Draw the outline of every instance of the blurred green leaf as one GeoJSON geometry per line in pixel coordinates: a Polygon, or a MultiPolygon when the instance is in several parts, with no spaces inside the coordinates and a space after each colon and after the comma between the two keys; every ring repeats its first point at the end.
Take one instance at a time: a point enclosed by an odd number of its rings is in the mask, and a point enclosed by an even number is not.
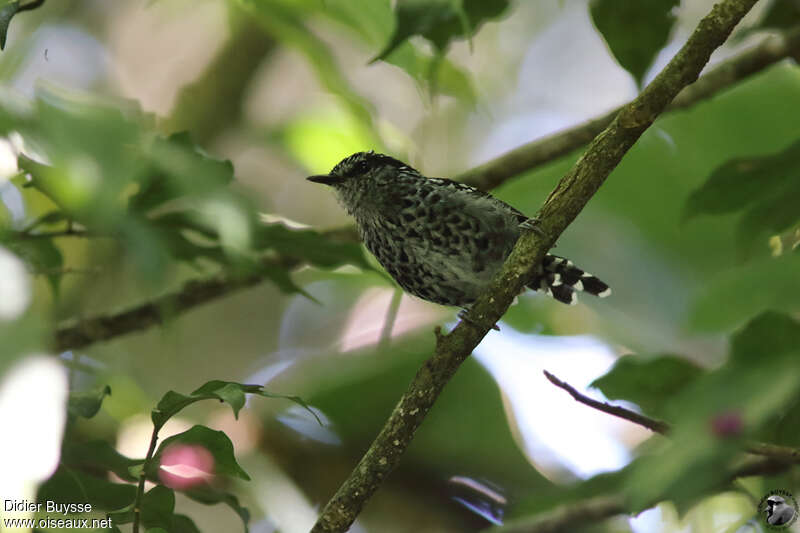
{"type": "Polygon", "coordinates": [[[769,5],[760,21],[757,25],[758,28],[779,29],[786,29],[800,24],[800,1],[796,0],[772,0],[769,5]]]}
{"type": "Polygon", "coordinates": [[[747,325],[732,337],[731,344],[729,363],[744,366],[750,365],[755,366],[761,362],[765,353],[770,357],[781,357],[800,348],[800,323],[784,314],[772,311],[768,311],[751,320],[747,325]]]}
{"type": "Polygon", "coordinates": [[[136,485],[129,484],[112,483],[105,479],[98,478],[80,471],[61,466],[50,479],[40,486],[38,494],[38,501],[53,501],[59,503],[91,503],[93,508],[108,510],[120,509],[132,503],[136,493],[136,485]]]}
{"type": "Polygon", "coordinates": [[[66,214],[59,210],[54,210],[46,213],[35,220],[25,228],[24,232],[30,232],[41,225],[53,225],[67,220],[66,214]]]}
{"type": "Polygon", "coordinates": [[[800,140],[779,153],[766,156],[733,159],[717,168],[702,187],[692,193],[686,202],[685,217],[701,214],[721,214],[744,210],[738,229],[739,238],[746,252],[757,242],[762,241],[762,249],[766,250],[767,237],[778,233],[800,222],[800,211],[796,208],[800,197],[800,182],[797,178],[800,173],[800,140]]]}
{"type": "Polygon", "coordinates": [[[206,449],[214,457],[214,473],[234,477],[245,480],[250,479],[246,472],[242,469],[236,461],[232,443],[225,433],[221,431],[216,431],[201,425],[196,425],[184,432],[170,437],[162,442],[149,465],[147,474],[149,479],[154,480],[158,479],[157,474],[163,452],[174,444],[199,445],[206,449]]]}
{"type": "Polygon", "coordinates": [[[173,490],[161,485],[157,485],[144,494],[141,503],[141,521],[144,526],[149,527],[162,528],[167,531],[171,531],[175,504],[175,496],[173,490]]]}
{"type": "Polygon", "coordinates": [[[396,25],[390,40],[374,60],[384,59],[409,38],[417,34],[430,41],[440,53],[444,52],[451,40],[459,38],[470,38],[476,33],[483,22],[498,17],[504,13],[509,5],[508,0],[464,0],[457,2],[450,0],[425,1],[421,0],[400,0],[395,7],[396,25]]]}
{"type": "Polygon", "coordinates": [[[788,318],[770,313],[753,320],[735,336],[729,361],[719,369],[699,376],[670,400],[664,411],[673,428],[669,440],[665,440],[662,446],[643,458],[632,474],[626,489],[634,513],[663,500],[672,500],[681,514],[704,496],[727,485],[732,461],[740,451],[743,441],[756,435],[775,413],[790,405],[800,389],[800,346],[787,344],[798,335],[798,324],[788,318]],[[749,353],[755,348],[758,354],[749,353]]]}
{"type": "Polygon", "coordinates": [[[0,50],[4,49],[8,30],[12,17],[18,13],[20,4],[19,1],[11,1],[0,7],[0,50]]]}
{"type": "Polygon", "coordinates": [[[38,237],[21,239],[8,242],[10,249],[26,262],[34,273],[43,275],[47,278],[54,295],[58,296],[61,279],[63,275],[63,254],[52,238],[38,237]]]}
{"type": "Polygon", "coordinates": [[[249,510],[241,505],[237,497],[230,493],[216,489],[212,487],[204,486],[206,487],[197,487],[189,489],[184,492],[186,496],[200,503],[207,505],[222,503],[231,508],[239,517],[242,521],[245,533],[249,531],[248,525],[250,520],[250,514],[249,510]]]}
{"type": "Polygon", "coordinates": [[[335,268],[344,264],[352,264],[366,270],[373,270],[366,258],[362,247],[359,243],[349,242],[336,242],[315,230],[307,229],[293,229],[279,223],[274,224],[262,224],[257,231],[256,243],[259,248],[272,249],[284,255],[306,261],[313,265],[325,268],[335,268]]]}
{"type": "Polygon", "coordinates": [[[172,518],[172,524],[169,533],[201,533],[192,519],[185,515],[181,514],[174,514],[172,518]]]}
{"type": "Polygon", "coordinates": [[[800,254],[783,254],[776,258],[767,257],[730,269],[708,283],[693,303],[689,317],[689,325],[700,330],[718,330],[743,322],[746,318],[770,309],[791,312],[800,310],[800,284],[797,277],[800,272],[800,254]]]}
{"type": "Polygon", "coordinates": [[[372,117],[368,103],[356,92],[340,70],[329,46],[318,38],[304,23],[298,10],[292,5],[270,0],[239,0],[240,4],[256,16],[257,20],[268,33],[285,44],[294,48],[304,55],[322,83],[327,89],[341,98],[351,113],[370,130],[373,130],[372,117]]]}
{"type": "Polygon", "coordinates": [[[111,395],[111,388],[107,385],[99,389],[80,392],[74,392],[70,393],[68,403],[68,410],[71,415],[76,416],[80,416],[84,418],[93,418],[99,411],[105,397],[111,395]]]}
{"type": "Polygon", "coordinates": [[[135,482],[137,478],[130,473],[130,467],[143,464],[143,459],[136,460],[123,456],[106,441],[98,440],[87,442],[78,442],[72,439],[65,439],[62,451],[61,463],[69,468],[103,470],[112,472],[125,481],[135,482]]]}
{"type": "Polygon", "coordinates": [[[703,373],[703,369],[683,358],[667,355],[650,358],[634,355],[627,355],[619,359],[608,373],[592,382],[591,386],[600,389],[606,397],[612,400],[626,400],[639,405],[646,414],[662,418],[664,405],[677,394],[703,373]]]}
{"type": "Polygon", "coordinates": [[[591,0],[590,11],[593,23],[605,40],[614,56],[621,66],[631,73],[638,86],[642,86],[644,76],[658,53],[666,44],[676,19],[673,10],[680,4],[679,0],[639,0],[631,2],[622,2],[615,0],[591,0]]]}
{"type": "Polygon", "coordinates": [[[429,55],[422,52],[410,42],[403,42],[381,60],[401,68],[405,71],[416,81],[433,92],[453,96],[471,105],[475,105],[477,101],[474,85],[469,73],[439,54],[429,55]]]}

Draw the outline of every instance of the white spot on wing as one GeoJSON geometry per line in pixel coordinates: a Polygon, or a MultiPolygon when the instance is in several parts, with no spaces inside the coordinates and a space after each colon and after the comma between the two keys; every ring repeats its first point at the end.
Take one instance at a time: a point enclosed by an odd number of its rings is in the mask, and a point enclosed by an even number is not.
{"type": "Polygon", "coordinates": [[[599,293],[598,294],[597,296],[601,298],[604,298],[610,295],[611,295],[612,291],[610,287],[599,293]]]}

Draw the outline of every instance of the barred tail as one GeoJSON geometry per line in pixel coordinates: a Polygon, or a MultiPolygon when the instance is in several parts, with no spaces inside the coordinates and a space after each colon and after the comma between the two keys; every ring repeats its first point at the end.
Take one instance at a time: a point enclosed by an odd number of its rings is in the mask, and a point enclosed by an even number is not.
{"type": "Polygon", "coordinates": [[[527,286],[534,290],[541,290],[562,303],[573,305],[577,303],[577,292],[583,291],[601,298],[609,296],[612,292],[608,285],[596,277],[575,266],[571,261],[555,255],[547,254],[544,259],[542,265],[542,273],[527,286]]]}

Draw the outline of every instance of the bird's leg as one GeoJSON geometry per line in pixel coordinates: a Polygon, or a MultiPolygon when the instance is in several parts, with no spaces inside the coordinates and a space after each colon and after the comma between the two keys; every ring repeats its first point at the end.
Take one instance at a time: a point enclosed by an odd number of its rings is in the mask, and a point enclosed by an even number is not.
{"type": "MultiPolygon", "coordinates": [[[[465,308],[458,312],[458,318],[476,326],[480,326],[468,316],[469,309],[465,308]]],[[[495,324],[491,328],[496,331],[500,331],[500,327],[495,324]]]]}

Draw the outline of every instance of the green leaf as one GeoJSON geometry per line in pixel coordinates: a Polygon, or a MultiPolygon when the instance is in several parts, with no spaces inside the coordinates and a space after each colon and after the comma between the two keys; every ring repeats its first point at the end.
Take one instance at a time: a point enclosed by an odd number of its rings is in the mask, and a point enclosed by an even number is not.
{"type": "Polygon", "coordinates": [[[171,390],[163,396],[151,413],[151,419],[157,431],[166,423],[166,421],[187,406],[200,400],[207,399],[206,397],[189,397],[171,390]]]}
{"type": "Polygon", "coordinates": [[[770,357],[779,357],[796,350],[800,347],[800,323],[787,315],[769,310],[753,319],[743,328],[732,337],[729,364],[756,365],[762,360],[765,353],[770,357]]]}
{"type": "Polygon", "coordinates": [[[673,10],[680,4],[679,0],[639,0],[633,1],[603,0],[591,0],[590,11],[593,23],[603,37],[619,64],[633,76],[638,86],[642,86],[644,76],[658,53],[666,44],[676,19],[673,10]]]}
{"type": "Polygon", "coordinates": [[[344,264],[352,264],[366,270],[372,270],[360,244],[352,242],[337,242],[334,238],[328,237],[314,230],[306,229],[292,229],[280,223],[264,224],[258,228],[256,242],[258,247],[262,249],[272,249],[284,255],[307,261],[313,265],[325,268],[335,268],[344,264]]]}
{"type": "Polygon", "coordinates": [[[266,398],[285,399],[289,400],[301,406],[314,416],[318,423],[322,425],[321,420],[302,398],[295,396],[272,393],[266,390],[260,385],[250,385],[232,382],[217,380],[212,380],[192,392],[192,396],[211,397],[216,398],[227,403],[233,408],[234,415],[238,417],[238,412],[244,404],[245,398],[245,393],[258,395],[266,398]]]}
{"type": "Polygon", "coordinates": [[[172,525],[169,533],[200,533],[200,532],[193,520],[187,516],[182,514],[174,514],[172,521],[172,525]]]}
{"type": "Polygon", "coordinates": [[[477,103],[477,96],[472,78],[468,72],[448,60],[440,54],[429,55],[422,52],[410,42],[404,42],[382,59],[386,62],[401,68],[407,72],[411,77],[424,87],[428,88],[433,93],[440,93],[455,97],[471,105],[477,103]]]}
{"type": "Polygon", "coordinates": [[[738,238],[744,250],[749,251],[759,240],[763,243],[762,249],[766,250],[767,237],[778,233],[800,222],[800,212],[797,208],[797,200],[800,196],[800,182],[797,178],[800,173],[800,140],[780,152],[766,156],[742,158],[729,161],[715,169],[704,185],[692,193],[687,201],[684,213],[686,218],[701,214],[720,214],[744,211],[738,227],[738,238]]]}
{"type": "Polygon", "coordinates": [[[640,406],[645,413],[662,418],[664,405],[673,397],[701,375],[704,370],[683,358],[667,355],[648,358],[632,355],[628,355],[620,358],[609,372],[594,381],[591,386],[600,389],[607,398],[614,400],[618,399],[630,401],[640,406]]]}
{"type": "Polygon", "coordinates": [[[19,1],[11,1],[0,7],[0,50],[4,50],[9,26],[12,19],[20,10],[20,5],[19,1]]]}
{"type": "Polygon", "coordinates": [[[207,487],[196,487],[185,491],[185,495],[198,502],[207,505],[222,503],[229,507],[239,516],[243,523],[245,533],[249,531],[248,525],[250,520],[250,514],[249,510],[241,505],[237,497],[230,493],[215,489],[216,488],[205,486],[207,487]]]}
{"type": "Polygon", "coordinates": [[[800,3],[796,0],[772,0],[757,27],[767,29],[785,29],[790,28],[800,23],[800,3]]]}
{"type": "Polygon", "coordinates": [[[742,443],[756,435],[774,419],[774,415],[792,404],[800,390],[800,346],[796,342],[800,326],[785,316],[769,313],[755,319],[733,338],[729,361],[718,370],[700,375],[669,401],[664,410],[674,426],[669,438],[651,454],[643,457],[626,487],[633,511],[637,512],[663,499],[673,501],[680,512],[684,512],[701,498],[727,485],[734,458],[740,453],[742,443]],[[732,429],[721,432],[716,424],[721,418],[733,421],[732,429]]]}
{"type": "Polygon", "coordinates": [[[67,220],[67,217],[65,213],[59,210],[52,210],[39,217],[23,230],[26,232],[30,232],[41,225],[53,225],[67,220]]]}
{"type": "Polygon", "coordinates": [[[61,463],[66,466],[78,469],[104,470],[112,472],[122,479],[133,482],[138,478],[132,474],[130,468],[143,464],[143,459],[135,460],[122,455],[106,441],[98,440],[87,442],[77,442],[72,439],[66,439],[62,451],[61,463]]]}
{"type": "Polygon", "coordinates": [[[262,385],[251,385],[219,380],[213,380],[206,383],[194,391],[188,396],[172,391],[168,391],[159,402],[151,414],[151,418],[156,429],[160,429],[166,421],[187,406],[198,401],[213,399],[229,403],[235,415],[238,419],[238,413],[245,403],[245,394],[255,394],[267,398],[287,399],[303,407],[311,413],[321,425],[321,422],[314,411],[298,396],[276,394],[265,390],[262,385]]]}
{"type": "Polygon", "coordinates": [[[332,93],[340,97],[354,117],[371,130],[374,131],[369,105],[353,88],[338,66],[329,46],[321,40],[306,26],[293,2],[286,4],[272,0],[239,0],[239,3],[255,15],[261,26],[271,35],[304,55],[322,84],[332,93]]]}
{"type": "Polygon", "coordinates": [[[186,431],[168,438],[162,442],[149,467],[148,477],[153,480],[157,479],[157,473],[163,452],[173,444],[198,445],[210,452],[214,459],[214,470],[216,474],[231,476],[246,480],[250,479],[246,472],[242,469],[236,461],[232,444],[223,431],[216,431],[201,425],[196,425],[186,431]]]}
{"type": "Polygon", "coordinates": [[[783,254],[776,258],[766,257],[729,270],[718,276],[705,287],[693,303],[689,316],[689,324],[697,330],[718,330],[738,324],[750,317],[770,309],[791,312],[800,311],[800,284],[797,277],[800,272],[800,254],[783,254]]]}
{"type": "Polygon", "coordinates": [[[30,239],[18,240],[9,243],[12,250],[20,256],[30,267],[34,273],[40,274],[46,276],[50,285],[54,295],[58,295],[63,266],[63,256],[59,247],[57,246],[52,238],[28,238],[30,239]]]}
{"type": "Polygon", "coordinates": [[[38,501],[44,501],[48,500],[60,503],[89,503],[95,508],[106,510],[114,510],[132,504],[136,493],[136,485],[129,484],[112,483],[105,479],[98,478],[74,469],[61,466],[52,477],[39,488],[38,501]]]}
{"type": "Polygon", "coordinates": [[[499,16],[505,12],[509,5],[508,0],[463,0],[459,2],[448,0],[400,0],[395,7],[395,29],[388,43],[374,60],[384,59],[412,36],[419,35],[430,41],[440,52],[444,52],[451,40],[459,38],[469,38],[475,34],[483,22],[499,16]]]}
{"type": "Polygon", "coordinates": [[[169,532],[171,529],[175,503],[175,496],[173,490],[161,485],[157,485],[144,494],[141,503],[141,521],[147,527],[163,528],[169,532]]]}
{"type": "Polygon", "coordinates": [[[240,409],[245,405],[245,392],[258,392],[262,387],[255,385],[244,385],[237,383],[216,380],[208,382],[196,390],[192,392],[192,396],[211,396],[227,403],[230,405],[237,420],[240,409]]]}
{"type": "Polygon", "coordinates": [[[71,415],[80,416],[87,419],[95,416],[99,411],[105,397],[111,395],[111,388],[107,385],[99,389],[87,391],[70,393],[68,403],[68,410],[71,415]]]}

